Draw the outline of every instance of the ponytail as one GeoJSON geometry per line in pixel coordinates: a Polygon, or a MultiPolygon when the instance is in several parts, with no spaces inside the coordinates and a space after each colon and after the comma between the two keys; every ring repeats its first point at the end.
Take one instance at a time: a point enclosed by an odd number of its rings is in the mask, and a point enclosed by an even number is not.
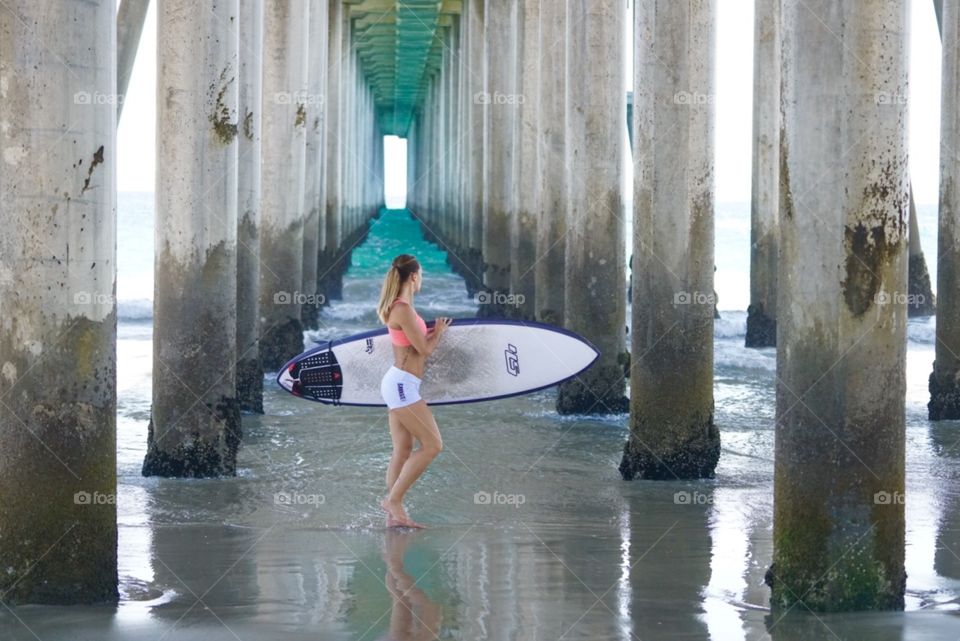
{"type": "Polygon", "coordinates": [[[409,254],[401,254],[396,257],[386,275],[382,287],[377,312],[379,320],[386,325],[391,305],[398,296],[400,292],[402,284],[408,280],[410,276],[420,270],[420,266],[415,257],[409,254]]]}

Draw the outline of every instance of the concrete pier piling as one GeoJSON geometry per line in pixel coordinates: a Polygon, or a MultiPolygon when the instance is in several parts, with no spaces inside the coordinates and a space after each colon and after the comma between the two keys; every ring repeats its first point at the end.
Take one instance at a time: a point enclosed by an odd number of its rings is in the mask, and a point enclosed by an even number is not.
{"type": "MultiPolygon", "coordinates": [[[[473,149],[470,114],[473,102],[471,90],[472,75],[476,73],[471,67],[470,48],[471,32],[468,8],[464,3],[457,23],[459,32],[458,40],[459,44],[457,52],[459,106],[456,125],[459,139],[458,154],[459,178],[456,199],[458,233],[458,244],[456,250],[456,259],[459,271],[466,283],[470,280],[471,265],[469,257],[471,252],[470,235],[470,159],[473,149]]],[[[467,286],[469,296],[474,295],[467,286]]]]}
{"type": "Polygon", "coordinates": [[[910,190],[910,212],[909,221],[910,229],[909,240],[908,297],[907,302],[908,316],[913,317],[932,316],[936,310],[936,299],[931,287],[931,281],[921,243],[919,225],[912,186],[910,190]]]}
{"type": "Polygon", "coordinates": [[[120,0],[117,11],[116,21],[117,37],[117,81],[116,104],[118,121],[122,112],[125,97],[131,76],[150,0],[120,0]]]}
{"type": "Polygon", "coordinates": [[[261,260],[260,303],[261,325],[260,351],[263,368],[274,371],[290,358],[303,351],[303,325],[301,320],[305,160],[306,144],[307,44],[309,28],[309,0],[266,0],[264,15],[262,134],[261,260]]]}
{"type": "Polygon", "coordinates": [[[503,302],[510,293],[510,239],[511,217],[516,214],[518,161],[517,146],[518,101],[517,64],[518,18],[518,2],[492,2],[485,5],[485,79],[484,90],[477,99],[482,105],[484,114],[483,219],[483,284],[485,292],[479,300],[478,316],[505,317],[506,313],[503,302]]]}
{"type": "Polygon", "coordinates": [[[75,3],[17,0],[0,9],[0,250],[0,444],[0,592],[5,606],[16,603],[70,604],[118,600],[116,498],[116,204],[115,151],[116,103],[107,99],[115,95],[115,2],[109,1],[75,3]]]}
{"type": "Polygon", "coordinates": [[[464,217],[463,199],[464,161],[463,155],[465,143],[463,124],[464,102],[463,75],[464,21],[462,15],[455,15],[451,17],[453,24],[449,30],[450,36],[449,49],[444,49],[449,61],[451,100],[453,104],[451,111],[449,125],[452,143],[452,158],[451,169],[452,181],[450,193],[448,197],[448,209],[450,213],[450,231],[453,249],[450,256],[450,264],[456,264],[455,272],[459,274],[467,273],[467,267],[461,257],[465,255],[467,247],[463,234],[464,227],[463,223],[464,217]]]}
{"type": "Polygon", "coordinates": [[[445,30],[445,36],[441,50],[443,80],[446,97],[445,119],[444,126],[447,143],[447,161],[443,166],[447,175],[443,211],[444,234],[449,240],[449,250],[447,254],[447,262],[455,273],[462,274],[466,269],[460,258],[463,244],[460,235],[460,221],[459,183],[462,174],[460,152],[462,141],[458,120],[461,110],[459,91],[460,55],[460,41],[459,16],[451,16],[451,26],[445,30]]]}
{"type": "MultiPolygon", "coordinates": [[[[634,0],[634,72],[630,122],[634,168],[631,248],[625,248],[624,174],[624,0],[213,0],[157,0],[157,112],[152,403],[142,475],[198,478],[236,475],[242,411],[262,413],[266,377],[304,349],[304,330],[322,326],[321,306],[340,297],[352,254],[384,204],[384,135],[407,138],[408,208],[478,304],[476,315],[558,324],[588,339],[600,352],[597,362],[556,389],[558,414],[629,414],[629,432],[618,468],[624,480],[713,478],[722,449],[714,414],[714,166],[717,0],[634,0]],[[626,351],[626,252],[631,252],[630,346],[626,351]]],[[[741,541],[771,561],[765,577],[774,617],[799,605],[814,612],[905,608],[905,407],[908,316],[933,314],[934,306],[908,169],[908,3],[885,0],[755,0],[750,287],[746,347],[777,347],[772,539],[759,530],[741,541]]],[[[86,604],[118,601],[117,454],[116,130],[149,0],[95,0],[3,0],[0,8],[0,468],[0,604],[86,604]]],[[[960,418],[960,135],[960,0],[933,0],[943,46],[936,359],[929,380],[931,421],[960,418]]],[[[934,570],[948,577],[960,566],[941,532],[934,570]]],[[[949,455],[950,424],[937,424],[930,434],[934,451],[949,455]]],[[[709,511],[698,501],[683,518],[703,532],[709,511]]],[[[641,504],[627,502],[619,516],[624,533],[641,504]]],[[[684,584],[698,594],[711,576],[684,584]]]]}
{"type": "Polygon", "coordinates": [[[146,476],[202,477],[234,474],[241,429],[234,365],[237,361],[236,332],[237,271],[238,73],[238,0],[219,0],[205,12],[197,12],[188,0],[166,0],[158,5],[158,61],[157,160],[153,358],[153,399],[146,454],[141,472],[146,476]]]}
{"type": "Polygon", "coordinates": [[[331,284],[336,278],[342,237],[341,233],[342,223],[341,198],[342,178],[341,163],[342,133],[340,100],[343,69],[343,59],[344,5],[341,0],[328,0],[328,49],[326,71],[327,98],[324,105],[325,169],[325,187],[324,194],[326,213],[324,222],[325,232],[325,241],[318,263],[318,289],[328,297],[332,289],[331,284]]]}
{"type": "Polygon", "coordinates": [[[351,27],[350,5],[345,3],[343,35],[341,43],[342,49],[341,55],[343,67],[341,84],[338,92],[340,101],[340,131],[341,141],[340,154],[342,189],[342,209],[344,241],[339,249],[334,271],[335,276],[327,283],[326,288],[332,298],[341,298],[342,292],[339,276],[343,269],[344,251],[349,246],[346,241],[355,225],[355,208],[353,186],[353,161],[355,157],[355,144],[353,138],[356,115],[353,104],[355,84],[355,62],[352,52],[353,31],[351,27]]]}
{"type": "Polygon", "coordinates": [[[779,229],[778,225],[780,160],[779,156],[780,116],[780,0],[756,0],[754,24],[753,150],[752,167],[750,299],[745,342],[747,347],[771,347],[776,345],[776,294],[779,229]]]}
{"type": "Polygon", "coordinates": [[[446,240],[452,244],[453,240],[450,219],[449,197],[451,192],[453,159],[452,151],[453,143],[450,126],[451,113],[453,106],[450,93],[451,67],[450,42],[450,28],[440,28],[437,33],[441,43],[439,54],[439,68],[434,80],[437,93],[437,127],[438,161],[437,170],[439,178],[436,196],[436,208],[431,212],[435,220],[435,227],[446,240]]]}
{"type": "Polygon", "coordinates": [[[308,59],[307,64],[308,70],[307,93],[305,97],[306,124],[304,207],[302,273],[302,282],[300,289],[304,296],[300,318],[307,329],[316,329],[321,299],[318,295],[318,266],[322,219],[321,214],[321,204],[324,200],[323,189],[324,166],[322,161],[324,136],[323,113],[326,91],[326,74],[328,25],[327,20],[328,0],[310,0],[309,17],[308,59]]]}
{"type": "MultiPolygon", "coordinates": [[[[327,220],[326,225],[326,247],[318,287],[327,301],[342,298],[342,278],[349,267],[351,250],[366,233],[366,224],[358,198],[358,177],[364,165],[360,161],[359,146],[356,129],[364,116],[358,116],[360,86],[363,74],[353,42],[351,8],[355,3],[332,2],[329,6],[329,48],[327,72],[326,131],[327,160],[326,191],[327,220]]],[[[358,38],[358,46],[364,41],[358,38]]]]}
{"type": "MultiPolygon", "coordinates": [[[[956,151],[960,146],[960,60],[955,46],[943,46],[942,70],[940,185],[937,288],[938,294],[935,355],[934,367],[929,379],[930,402],[927,407],[930,420],[960,419],[960,311],[960,199],[957,182],[960,160],[956,151]]],[[[960,34],[960,8],[956,0],[943,0],[941,19],[944,43],[955,43],[960,34]]]]}
{"type": "Polygon", "coordinates": [[[537,232],[537,223],[540,211],[540,196],[541,186],[539,138],[540,134],[540,83],[539,78],[541,58],[540,47],[540,0],[521,0],[518,10],[518,71],[517,178],[517,203],[515,215],[511,218],[510,241],[510,290],[512,297],[505,308],[509,316],[520,319],[535,320],[535,272],[537,232]]]}
{"type": "Polygon", "coordinates": [[[542,2],[540,9],[540,86],[538,101],[540,110],[538,143],[540,156],[541,189],[537,227],[535,278],[535,307],[537,320],[554,324],[562,324],[564,316],[564,254],[568,212],[566,196],[565,128],[566,122],[565,99],[566,65],[566,7],[564,2],[542,2]]]}
{"type": "Polygon", "coordinates": [[[467,278],[467,291],[470,296],[475,296],[482,289],[483,261],[483,237],[484,203],[483,172],[487,151],[484,145],[485,106],[482,100],[485,89],[486,67],[486,33],[485,10],[486,0],[468,0],[465,6],[469,33],[466,74],[468,78],[468,142],[470,151],[465,168],[467,187],[466,193],[468,250],[464,259],[469,265],[471,278],[467,278]]]}
{"type": "MultiPolygon", "coordinates": [[[[930,276],[921,243],[919,225],[914,199],[913,189],[911,183],[910,194],[910,238],[909,243],[908,294],[907,307],[909,316],[914,317],[930,316],[936,313],[936,298],[932,290],[930,276]]],[[[941,41],[943,42],[942,6],[942,0],[933,0],[934,9],[941,41]]]]}
{"type": "Polygon", "coordinates": [[[908,186],[906,93],[908,4],[874,0],[840,4],[824,1],[782,0],[783,134],[781,138],[781,233],[778,310],[777,394],[774,493],[773,563],[766,574],[774,610],[785,610],[799,603],[812,610],[903,609],[904,601],[905,362],[907,311],[902,297],[907,287],[908,186]]]}
{"type": "Polygon", "coordinates": [[[623,201],[621,193],[623,137],[626,105],[622,85],[622,71],[625,61],[623,42],[623,22],[626,18],[625,4],[619,0],[566,0],[566,178],[569,219],[565,250],[565,327],[589,339],[601,353],[598,360],[586,371],[559,386],[556,406],[559,413],[614,413],[627,411],[622,355],[625,351],[625,263],[623,201]]]}
{"type": "Polygon", "coordinates": [[[264,0],[239,0],[239,71],[237,76],[239,125],[238,138],[238,170],[237,295],[237,367],[236,371],[237,395],[241,411],[263,413],[263,382],[264,374],[259,352],[260,318],[259,288],[260,284],[261,156],[263,17],[264,0]]]}
{"type": "Polygon", "coordinates": [[[631,397],[630,436],[619,468],[624,478],[670,479],[711,477],[720,455],[720,435],[713,418],[714,240],[714,175],[713,168],[715,3],[710,0],[677,3],[660,0],[641,0],[635,8],[634,187],[631,397]]]}

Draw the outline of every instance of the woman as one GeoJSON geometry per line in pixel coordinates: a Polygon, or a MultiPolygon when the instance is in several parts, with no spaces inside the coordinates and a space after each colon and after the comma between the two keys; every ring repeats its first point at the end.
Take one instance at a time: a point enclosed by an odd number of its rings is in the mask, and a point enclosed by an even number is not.
{"type": "Polygon", "coordinates": [[[403,496],[431,462],[442,451],[442,440],[435,420],[425,401],[419,395],[425,360],[432,353],[450,322],[450,318],[442,317],[437,319],[432,329],[427,331],[426,324],[413,308],[413,295],[422,288],[422,269],[413,255],[401,254],[395,258],[383,284],[377,311],[379,319],[386,324],[393,344],[395,362],[381,380],[381,393],[388,407],[388,418],[393,447],[393,453],[386,475],[388,494],[380,503],[387,514],[387,526],[424,527],[409,518],[402,504],[403,496]],[[417,452],[412,452],[414,438],[421,444],[417,452]]]}

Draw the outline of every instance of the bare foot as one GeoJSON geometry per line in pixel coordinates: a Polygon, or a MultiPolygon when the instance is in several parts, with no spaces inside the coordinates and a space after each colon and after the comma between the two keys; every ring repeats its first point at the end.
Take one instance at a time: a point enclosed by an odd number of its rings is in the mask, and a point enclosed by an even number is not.
{"type": "Polygon", "coordinates": [[[404,521],[408,519],[408,517],[402,504],[398,502],[391,502],[388,495],[381,500],[380,505],[388,515],[398,520],[404,521]]]}
{"type": "Polygon", "coordinates": [[[398,527],[425,528],[425,526],[416,522],[409,518],[404,509],[402,504],[389,502],[389,497],[385,497],[380,503],[381,507],[387,512],[387,527],[398,527]]]}
{"type": "Polygon", "coordinates": [[[415,521],[414,521],[408,517],[399,524],[403,527],[406,527],[418,529],[425,529],[426,526],[415,521]]]}
{"type": "Polygon", "coordinates": [[[424,529],[425,526],[409,519],[405,520],[401,520],[388,515],[386,522],[386,528],[405,528],[424,529]]]}

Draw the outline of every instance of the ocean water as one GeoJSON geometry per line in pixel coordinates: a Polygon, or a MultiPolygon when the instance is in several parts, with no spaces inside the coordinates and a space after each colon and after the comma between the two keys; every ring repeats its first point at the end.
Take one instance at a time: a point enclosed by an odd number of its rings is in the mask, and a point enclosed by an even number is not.
{"type": "MultiPolygon", "coordinates": [[[[0,639],[204,639],[551,639],[797,639],[955,639],[960,630],[960,423],[930,423],[925,419],[926,383],[933,359],[933,320],[912,320],[909,327],[907,419],[907,612],[771,616],[763,579],[771,554],[775,350],[743,348],[749,252],[749,207],[742,205],[717,206],[717,283],[722,319],[716,321],[715,419],[721,431],[723,450],[715,479],[702,481],[623,482],[616,470],[628,430],[627,415],[584,418],[555,415],[553,389],[493,403],[434,407],[446,448],[408,495],[408,512],[430,528],[420,532],[387,532],[377,503],[384,490],[390,443],[385,409],[326,406],[294,398],[266,379],[264,416],[246,416],[236,478],[195,480],[142,478],[151,385],[152,196],[121,193],[119,233],[118,454],[121,603],[115,607],[20,607],[0,611],[0,639]]],[[[376,327],[374,307],[388,259],[400,252],[417,254],[426,278],[416,304],[423,317],[475,315],[476,307],[436,246],[424,242],[408,213],[390,210],[374,223],[369,239],[354,252],[341,299],[323,309],[320,328],[306,337],[319,340],[376,327]]],[[[927,252],[935,249],[928,210],[922,214],[927,252]]]]}

